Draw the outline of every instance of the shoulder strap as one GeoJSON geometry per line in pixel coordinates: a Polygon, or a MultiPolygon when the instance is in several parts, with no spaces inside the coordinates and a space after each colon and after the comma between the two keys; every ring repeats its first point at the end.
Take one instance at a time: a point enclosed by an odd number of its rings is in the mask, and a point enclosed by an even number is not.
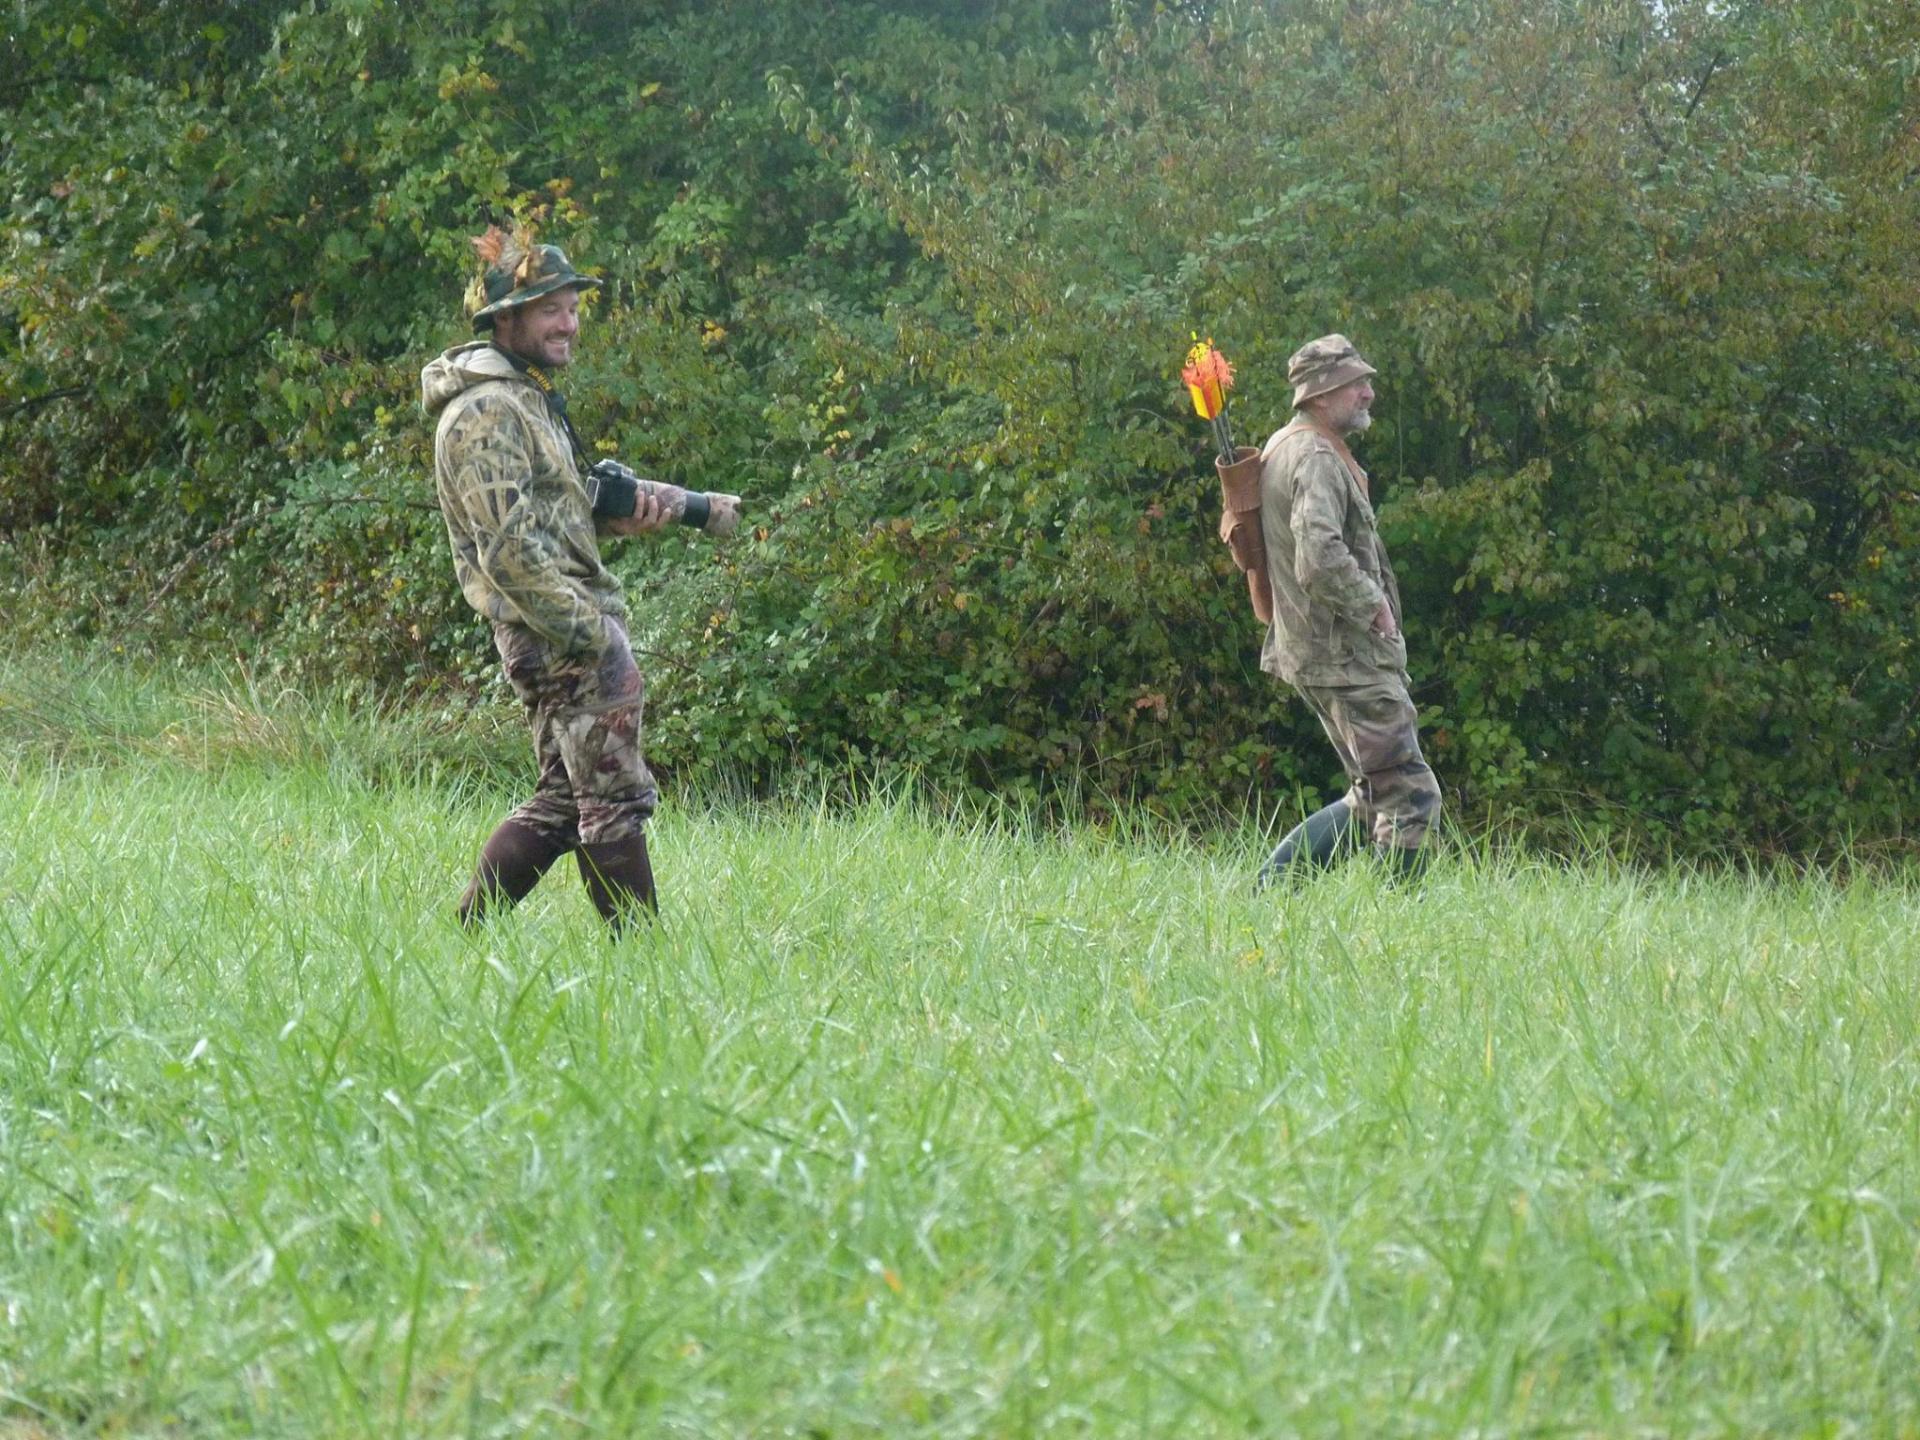
{"type": "Polygon", "coordinates": [[[1261,451],[1262,464],[1272,459],[1282,441],[1291,433],[1302,427],[1302,422],[1296,417],[1293,421],[1277,430],[1269,437],[1261,451]]]}
{"type": "Polygon", "coordinates": [[[1303,418],[1293,423],[1303,429],[1311,430],[1314,434],[1327,441],[1344,464],[1362,496],[1370,502],[1370,494],[1367,474],[1352,454],[1343,437],[1333,433],[1303,418]]]}

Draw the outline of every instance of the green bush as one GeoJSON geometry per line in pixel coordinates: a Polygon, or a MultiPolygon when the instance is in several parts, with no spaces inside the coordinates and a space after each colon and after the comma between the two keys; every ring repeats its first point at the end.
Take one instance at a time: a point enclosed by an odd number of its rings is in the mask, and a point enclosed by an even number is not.
{"type": "Polygon", "coordinates": [[[415,398],[419,364],[457,338],[467,236],[491,219],[529,219],[608,275],[568,387],[590,435],[663,478],[749,495],[751,531],[724,548],[681,536],[624,548],[663,765],[775,784],[792,775],[907,765],[941,785],[1155,807],[1179,818],[1327,793],[1331,758],[1307,717],[1254,668],[1259,637],[1220,545],[1206,439],[1173,373],[1192,333],[1212,334],[1240,366],[1235,423],[1252,440],[1286,419],[1285,356],[1312,334],[1346,331],[1382,370],[1376,426],[1360,443],[1402,579],[1429,751],[1459,818],[1650,839],[1676,849],[1812,851],[1904,835],[1920,769],[1912,648],[1920,459],[1914,93],[1920,20],[1908,7],[1509,0],[1144,4],[759,5],[751,23],[707,8],[497,0],[453,14],[354,0],[317,4],[168,3],[146,14],[73,0],[24,6],[1,27],[0,585],[26,633],[253,654],[293,675],[420,691],[487,683],[488,645],[450,585],[415,398]]]}

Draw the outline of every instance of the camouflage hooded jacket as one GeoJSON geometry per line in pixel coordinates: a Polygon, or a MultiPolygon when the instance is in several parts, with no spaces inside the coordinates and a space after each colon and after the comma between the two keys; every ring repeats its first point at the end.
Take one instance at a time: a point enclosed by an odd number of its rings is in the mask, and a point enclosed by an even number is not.
{"type": "Polygon", "coordinates": [[[1268,443],[1261,481],[1261,522],[1275,611],[1261,655],[1262,669],[1290,683],[1313,686],[1363,684],[1389,673],[1403,676],[1407,661],[1404,637],[1380,635],[1371,625],[1383,601],[1399,623],[1402,603],[1369,500],[1333,444],[1310,426],[1297,422],[1277,433],[1268,443]]]}
{"type": "Polygon", "coordinates": [[[422,369],[422,406],[429,417],[439,416],[435,442],[436,491],[451,541],[456,578],[467,601],[488,620],[524,627],[561,653],[597,658],[610,644],[606,618],[625,621],[620,583],[601,562],[591,505],[567,437],[537,384],[488,342],[475,342],[452,349],[422,369]]]}

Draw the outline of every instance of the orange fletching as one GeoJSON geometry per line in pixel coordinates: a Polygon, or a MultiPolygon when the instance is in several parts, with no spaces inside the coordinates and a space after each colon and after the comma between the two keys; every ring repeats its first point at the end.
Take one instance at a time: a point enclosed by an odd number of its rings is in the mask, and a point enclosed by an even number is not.
{"type": "Polygon", "coordinates": [[[1196,412],[1204,419],[1211,421],[1224,412],[1227,392],[1234,383],[1233,366],[1208,342],[1201,342],[1190,350],[1181,377],[1188,387],[1196,412]]]}

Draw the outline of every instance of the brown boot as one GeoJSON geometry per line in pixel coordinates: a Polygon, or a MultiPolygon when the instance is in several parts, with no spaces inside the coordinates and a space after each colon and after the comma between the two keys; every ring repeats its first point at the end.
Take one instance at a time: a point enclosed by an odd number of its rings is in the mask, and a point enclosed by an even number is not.
{"type": "Polygon", "coordinates": [[[629,839],[580,846],[576,854],[577,866],[593,903],[615,938],[624,932],[626,925],[643,912],[649,920],[658,914],[657,897],[644,834],[638,834],[629,839]]]}
{"type": "Polygon", "coordinates": [[[569,845],[510,818],[500,823],[484,845],[471,879],[458,904],[458,916],[463,928],[472,929],[496,907],[513,907],[531,891],[545,872],[564,854],[569,845]]]}

